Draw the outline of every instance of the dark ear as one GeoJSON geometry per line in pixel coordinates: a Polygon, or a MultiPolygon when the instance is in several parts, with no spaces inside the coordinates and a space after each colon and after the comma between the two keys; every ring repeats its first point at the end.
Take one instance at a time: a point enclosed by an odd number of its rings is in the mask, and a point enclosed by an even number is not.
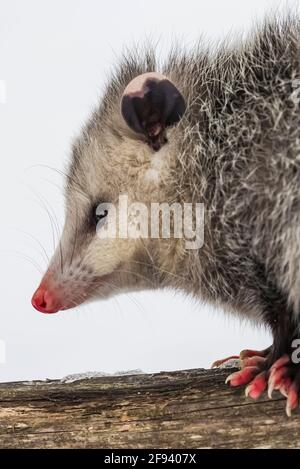
{"type": "Polygon", "coordinates": [[[127,124],[133,131],[146,136],[148,144],[156,151],[160,149],[163,144],[167,142],[165,134],[166,128],[175,124],[180,120],[186,109],[184,98],[172,82],[162,75],[154,72],[140,75],[133,79],[128,85],[124,91],[121,102],[121,109],[122,115],[127,124]]]}

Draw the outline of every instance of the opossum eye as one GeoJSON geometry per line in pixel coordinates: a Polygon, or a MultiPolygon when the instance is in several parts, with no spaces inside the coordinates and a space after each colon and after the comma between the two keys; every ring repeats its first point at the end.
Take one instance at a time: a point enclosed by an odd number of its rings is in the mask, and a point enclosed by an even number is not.
{"type": "Polygon", "coordinates": [[[164,76],[157,73],[145,73],[134,78],[127,86],[123,94],[121,104],[121,113],[128,126],[137,133],[145,135],[148,143],[155,151],[159,150],[163,144],[167,142],[165,134],[166,128],[175,124],[180,120],[186,109],[184,98],[174,84],[164,76]]]}
{"type": "Polygon", "coordinates": [[[107,204],[102,203],[97,206],[94,211],[94,222],[97,227],[97,228],[101,227],[104,222],[105,224],[105,219],[107,218],[108,212],[108,208],[107,204]]]}

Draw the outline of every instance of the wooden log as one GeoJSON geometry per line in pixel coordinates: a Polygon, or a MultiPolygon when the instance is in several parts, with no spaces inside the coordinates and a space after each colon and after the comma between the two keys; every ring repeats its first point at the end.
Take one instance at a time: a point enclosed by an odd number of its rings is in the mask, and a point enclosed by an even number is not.
{"type": "Polygon", "coordinates": [[[285,415],[285,400],[278,394],[274,393],[274,399],[270,400],[265,396],[256,402],[245,397],[243,388],[231,388],[224,383],[226,377],[232,370],[206,370],[200,369],[152,374],[116,376],[88,379],[69,383],[59,381],[6,383],[0,384],[0,448],[291,448],[300,447],[300,415],[297,410],[291,419],[285,415]]]}

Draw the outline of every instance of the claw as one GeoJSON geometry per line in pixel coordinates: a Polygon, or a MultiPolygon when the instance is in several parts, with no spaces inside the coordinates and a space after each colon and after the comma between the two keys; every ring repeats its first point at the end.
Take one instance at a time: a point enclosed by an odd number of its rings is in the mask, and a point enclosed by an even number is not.
{"type": "Polygon", "coordinates": [[[292,413],[291,412],[291,408],[288,404],[287,402],[286,407],[286,415],[289,417],[291,417],[292,413]]]}
{"type": "Polygon", "coordinates": [[[287,402],[286,407],[286,413],[288,417],[291,417],[292,411],[293,410],[297,407],[299,402],[298,397],[299,387],[295,384],[297,383],[292,383],[288,392],[287,402]]]}
{"type": "Polygon", "coordinates": [[[290,387],[292,383],[292,380],[288,377],[286,377],[283,381],[280,387],[279,388],[280,393],[285,397],[287,398],[288,396],[288,392],[290,387]]]}
{"type": "Polygon", "coordinates": [[[235,372],[231,374],[226,378],[225,383],[226,384],[232,380],[232,378],[233,380],[236,374],[237,376],[238,372],[235,372]]]}
{"type": "Polygon", "coordinates": [[[267,395],[268,393],[268,398],[271,399],[272,399],[272,394],[274,389],[274,385],[273,380],[268,386],[267,395]]]}

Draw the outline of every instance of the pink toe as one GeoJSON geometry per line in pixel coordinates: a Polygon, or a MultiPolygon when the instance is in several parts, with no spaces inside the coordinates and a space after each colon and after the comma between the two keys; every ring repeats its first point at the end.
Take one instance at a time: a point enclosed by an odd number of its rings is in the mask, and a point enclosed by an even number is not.
{"type": "Polygon", "coordinates": [[[261,396],[261,395],[265,390],[267,386],[266,372],[262,372],[258,375],[257,375],[249,385],[247,389],[248,389],[247,395],[253,398],[254,399],[256,399],[261,396]]]}
{"type": "Polygon", "coordinates": [[[248,384],[258,372],[258,368],[256,367],[247,367],[229,376],[226,381],[229,381],[231,386],[238,386],[246,384],[248,384]]]}

